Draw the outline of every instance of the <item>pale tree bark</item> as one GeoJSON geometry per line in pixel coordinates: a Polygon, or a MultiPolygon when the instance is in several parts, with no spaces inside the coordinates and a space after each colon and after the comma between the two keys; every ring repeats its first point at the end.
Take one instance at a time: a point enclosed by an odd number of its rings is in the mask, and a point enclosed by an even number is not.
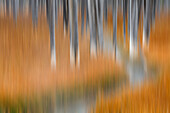
{"type": "Polygon", "coordinates": [[[97,47],[96,32],[95,19],[94,15],[95,17],[94,3],[96,1],[90,0],[88,0],[88,9],[89,19],[87,20],[89,20],[90,34],[90,54],[92,58],[92,56],[96,57],[97,53],[97,47]]]}
{"type": "Polygon", "coordinates": [[[113,23],[113,43],[115,50],[114,49],[115,55],[115,59],[116,57],[117,43],[117,14],[118,4],[118,0],[113,0],[112,6],[113,5],[112,9],[113,23]]]}
{"type": "Polygon", "coordinates": [[[70,31],[70,63],[72,67],[75,63],[76,65],[76,61],[77,59],[78,66],[79,68],[80,62],[80,57],[79,48],[78,33],[78,4],[77,0],[69,0],[69,15],[70,31]]]}
{"type": "Polygon", "coordinates": [[[49,23],[50,37],[50,42],[51,56],[51,64],[52,68],[54,68],[55,70],[56,66],[56,56],[55,41],[55,0],[48,0],[48,2],[49,8],[48,6],[49,10],[48,8],[49,14],[49,23]]]}

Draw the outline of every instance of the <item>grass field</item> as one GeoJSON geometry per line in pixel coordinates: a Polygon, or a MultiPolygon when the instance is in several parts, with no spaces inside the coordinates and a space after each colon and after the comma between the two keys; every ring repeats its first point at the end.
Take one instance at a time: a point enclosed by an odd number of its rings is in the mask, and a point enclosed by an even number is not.
{"type": "MultiPolygon", "coordinates": [[[[59,16],[58,23],[56,26],[56,53],[57,57],[56,70],[52,70],[50,64],[51,64],[50,57],[50,42],[49,31],[45,16],[39,16],[37,28],[33,27],[31,16],[27,16],[23,17],[19,16],[17,22],[14,21],[12,17],[1,17],[0,20],[0,86],[0,107],[2,112],[16,112],[20,111],[37,112],[43,112],[42,108],[47,104],[50,105],[51,104],[55,105],[55,99],[63,97],[69,98],[68,97],[74,98],[78,95],[88,95],[88,92],[96,92],[103,87],[108,87],[112,82],[115,84],[123,79],[124,80],[126,75],[124,71],[119,66],[115,65],[114,58],[105,56],[98,54],[97,59],[93,58],[90,58],[90,50],[89,45],[90,37],[89,31],[81,37],[80,27],[81,27],[79,23],[79,33],[80,55],[80,67],[70,67],[69,48],[69,37],[68,32],[65,36],[63,30],[63,25],[62,16],[59,16]],[[55,95],[59,95],[58,97],[55,95]]],[[[112,24],[108,24],[108,28],[110,28],[112,24]]],[[[49,106],[44,107],[49,110],[49,106]]],[[[110,35],[112,35],[111,32],[110,30],[110,35]]],[[[81,19],[79,16],[79,20],[81,19]]]]}
{"type": "MultiPolygon", "coordinates": [[[[62,16],[59,16],[58,23],[56,26],[56,47],[57,61],[56,70],[52,70],[50,64],[51,64],[50,57],[50,40],[48,27],[45,16],[41,15],[39,19],[37,29],[32,26],[31,16],[25,17],[19,17],[16,24],[11,17],[0,17],[0,112],[9,112],[13,113],[22,112],[38,113],[45,112],[54,112],[53,110],[58,100],[66,101],[82,96],[91,94],[94,95],[99,92],[110,87],[117,88],[118,84],[127,79],[126,72],[114,60],[113,56],[109,55],[109,56],[98,54],[96,59],[90,57],[90,50],[89,46],[90,36],[89,31],[81,37],[81,24],[78,25],[79,31],[80,57],[80,68],[78,67],[70,68],[69,47],[69,32],[64,36],[62,16]]],[[[150,81],[140,88],[135,88],[132,90],[128,85],[122,86],[121,91],[114,92],[113,96],[108,98],[103,96],[98,96],[95,108],[92,108],[92,112],[102,113],[103,112],[125,111],[133,112],[145,110],[149,112],[153,108],[157,111],[163,112],[168,110],[170,104],[169,89],[169,75],[170,59],[170,40],[168,36],[170,32],[169,27],[169,17],[164,16],[159,19],[156,19],[155,30],[151,30],[150,46],[149,51],[145,50],[146,57],[151,64],[154,63],[160,65],[161,75],[154,81],[150,81]]],[[[122,21],[121,14],[118,17],[118,40],[121,44],[123,42],[122,21]]],[[[112,22],[111,16],[109,15],[107,29],[104,29],[104,34],[107,33],[111,39],[113,35],[112,22]]],[[[128,38],[126,46],[128,49],[128,38]]],[[[141,33],[142,28],[138,29],[141,33]]],[[[79,16],[79,22],[81,19],[79,16]]],[[[141,34],[138,34],[141,38],[141,34]]]]}
{"type": "Polygon", "coordinates": [[[144,83],[141,87],[137,86],[133,88],[128,87],[124,87],[121,91],[121,92],[116,93],[109,97],[99,96],[97,102],[96,107],[91,110],[91,112],[100,113],[169,113],[170,111],[170,59],[170,37],[169,39],[170,34],[170,30],[169,25],[170,16],[164,15],[162,13],[162,15],[159,20],[157,17],[156,20],[155,29],[151,29],[151,34],[149,48],[148,50],[144,50],[146,57],[147,58],[149,63],[154,63],[158,65],[160,70],[159,76],[155,79],[151,79],[145,82],[144,83]]]}

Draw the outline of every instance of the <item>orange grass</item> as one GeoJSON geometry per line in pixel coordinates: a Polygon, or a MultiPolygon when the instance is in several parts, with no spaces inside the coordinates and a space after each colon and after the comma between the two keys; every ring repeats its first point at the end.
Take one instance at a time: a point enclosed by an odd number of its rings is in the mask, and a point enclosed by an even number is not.
{"type": "Polygon", "coordinates": [[[170,16],[164,15],[162,14],[160,18],[161,19],[156,18],[155,31],[153,28],[151,31],[150,45],[148,51],[146,48],[144,51],[149,63],[153,63],[154,62],[158,65],[161,70],[160,76],[155,80],[149,80],[148,82],[144,83],[142,87],[140,89],[138,86],[132,89],[128,87],[124,87],[121,91],[116,93],[110,97],[106,98],[102,96],[99,96],[96,103],[97,103],[94,109],[92,109],[92,112],[99,113],[169,113],[170,111],[170,30],[169,25],[170,27],[169,19],[170,21],[170,16]]]}
{"type": "MultiPolygon", "coordinates": [[[[2,104],[8,101],[12,103],[16,101],[21,98],[29,98],[35,96],[40,95],[46,92],[55,92],[55,91],[74,86],[76,84],[85,84],[89,82],[89,81],[93,83],[96,79],[104,77],[106,73],[110,75],[118,75],[114,73],[122,72],[123,73],[122,69],[115,65],[114,59],[112,57],[106,58],[102,55],[98,55],[97,59],[90,58],[89,45],[90,39],[89,37],[90,35],[88,30],[87,35],[83,35],[83,39],[81,36],[81,33],[79,28],[80,59],[80,68],[76,67],[70,69],[69,52],[69,35],[64,36],[63,29],[63,25],[62,16],[59,16],[58,23],[56,29],[56,53],[57,61],[56,70],[51,70],[50,63],[50,42],[49,31],[45,15],[41,15],[41,18],[39,18],[37,29],[33,28],[31,16],[27,16],[23,17],[19,16],[16,25],[12,17],[0,17],[0,100],[2,104]]],[[[80,28],[81,23],[78,27],[80,28]]]]}

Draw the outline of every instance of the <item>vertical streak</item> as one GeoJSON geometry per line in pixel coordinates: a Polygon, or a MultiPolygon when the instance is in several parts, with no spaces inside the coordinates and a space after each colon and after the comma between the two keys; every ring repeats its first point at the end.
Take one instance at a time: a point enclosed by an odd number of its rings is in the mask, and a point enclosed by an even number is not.
{"type": "Polygon", "coordinates": [[[126,42],[126,25],[125,27],[126,23],[125,25],[126,13],[126,7],[125,9],[126,6],[125,1],[127,0],[123,0],[123,27],[124,39],[124,46],[126,42]]]}
{"type": "Polygon", "coordinates": [[[132,34],[132,0],[130,0],[130,56],[134,55],[133,54],[132,39],[133,41],[132,37],[133,39],[132,34]]]}
{"type": "Polygon", "coordinates": [[[52,6],[47,8],[49,8],[49,12],[50,18],[49,16],[50,21],[49,21],[50,35],[50,39],[51,53],[51,63],[54,68],[56,67],[56,57],[55,42],[55,0],[49,0],[50,2],[49,6],[52,6]]]}

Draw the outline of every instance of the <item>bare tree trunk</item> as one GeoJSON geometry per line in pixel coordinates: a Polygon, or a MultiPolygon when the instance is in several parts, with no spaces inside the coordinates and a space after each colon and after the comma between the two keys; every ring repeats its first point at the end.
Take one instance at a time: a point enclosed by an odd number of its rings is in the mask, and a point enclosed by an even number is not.
{"type": "Polygon", "coordinates": [[[128,33],[130,36],[130,0],[128,0],[128,33]]]}
{"type": "Polygon", "coordinates": [[[97,54],[97,45],[96,34],[95,29],[96,31],[95,24],[95,20],[94,15],[95,17],[94,5],[94,1],[90,0],[88,0],[88,9],[89,19],[90,33],[90,53],[92,57],[92,55],[96,56],[97,54]]]}
{"type": "Polygon", "coordinates": [[[133,56],[133,44],[132,46],[133,42],[133,33],[132,29],[133,31],[132,26],[132,0],[130,0],[130,8],[129,6],[130,10],[130,45],[129,43],[130,47],[130,56],[133,56]]]}
{"type": "Polygon", "coordinates": [[[164,0],[164,10],[167,15],[168,12],[168,0],[164,0]]]}
{"type": "Polygon", "coordinates": [[[36,26],[37,26],[38,22],[38,0],[32,0],[32,17],[33,25],[36,26]]]}
{"type": "Polygon", "coordinates": [[[138,0],[130,0],[130,45],[129,43],[130,47],[129,46],[130,50],[130,57],[132,58],[137,57],[137,42],[138,28],[138,16],[139,18],[138,12],[139,8],[138,7],[138,0]]]}
{"type": "Polygon", "coordinates": [[[155,27],[155,19],[156,7],[156,0],[153,0],[152,3],[152,14],[151,18],[152,22],[152,26],[155,27]]]}
{"type": "Polygon", "coordinates": [[[115,47],[115,59],[116,57],[117,42],[117,14],[118,4],[118,0],[113,0],[113,5],[112,3],[113,7],[112,9],[113,23],[113,44],[115,47]]]}
{"type": "Polygon", "coordinates": [[[17,19],[19,6],[19,0],[12,0],[12,5],[13,13],[13,17],[16,23],[17,23],[17,19]]]}
{"type": "Polygon", "coordinates": [[[81,0],[81,35],[85,34],[84,33],[84,19],[85,5],[86,1],[85,0],[81,0]]]}
{"type": "Polygon", "coordinates": [[[88,7],[88,0],[86,0],[86,34],[87,32],[87,27],[89,26],[87,26],[89,22],[89,18],[88,7]]]}
{"type": "Polygon", "coordinates": [[[55,41],[55,0],[48,0],[49,6],[51,7],[48,7],[49,9],[48,8],[49,12],[49,22],[50,36],[50,42],[51,56],[51,65],[54,69],[56,66],[56,56],[55,41]]]}
{"type": "Polygon", "coordinates": [[[9,0],[6,0],[6,15],[9,16],[9,0]]]}
{"type": "MultiPolygon", "coordinates": [[[[150,16],[149,10],[150,2],[149,0],[146,0],[146,7],[144,7],[144,12],[143,25],[143,47],[148,46],[149,37],[150,33],[150,24],[149,23],[150,19],[149,15],[150,16]]],[[[144,2],[143,5],[145,6],[144,2]]]]}
{"type": "Polygon", "coordinates": [[[78,3],[77,0],[69,0],[69,14],[70,30],[70,62],[72,66],[75,62],[76,65],[76,58],[78,61],[78,65],[79,67],[80,59],[79,48],[78,33],[78,9],[77,11],[78,7],[78,3]]]}
{"type": "Polygon", "coordinates": [[[127,0],[123,0],[123,26],[124,40],[124,46],[126,42],[126,22],[127,8],[127,0]]]}
{"type": "Polygon", "coordinates": [[[137,47],[139,46],[137,46],[138,32],[138,20],[139,16],[138,9],[139,11],[138,2],[141,2],[139,0],[135,0],[135,9],[136,7],[135,11],[136,9],[135,14],[135,32],[133,33],[135,33],[134,37],[135,35],[134,40],[134,45],[135,53],[137,53],[137,47]]]}
{"type": "Polygon", "coordinates": [[[19,0],[19,11],[22,15],[24,11],[22,10],[24,9],[23,4],[24,0],[19,0]]]}
{"type": "Polygon", "coordinates": [[[56,26],[58,22],[58,0],[55,0],[55,14],[56,26]]]}
{"type": "Polygon", "coordinates": [[[156,4],[158,17],[160,17],[160,12],[161,6],[160,8],[161,2],[160,0],[156,0],[156,4]]]}
{"type": "Polygon", "coordinates": [[[104,20],[106,25],[107,25],[108,15],[108,0],[104,0],[104,20]]]}
{"type": "Polygon", "coordinates": [[[98,31],[98,35],[100,48],[101,50],[103,47],[103,7],[104,1],[103,0],[95,0],[96,2],[96,6],[97,20],[97,25],[98,29],[97,27],[98,31]],[[99,3],[97,2],[99,1],[99,3]],[[99,4],[99,6],[97,5],[99,4]]]}

